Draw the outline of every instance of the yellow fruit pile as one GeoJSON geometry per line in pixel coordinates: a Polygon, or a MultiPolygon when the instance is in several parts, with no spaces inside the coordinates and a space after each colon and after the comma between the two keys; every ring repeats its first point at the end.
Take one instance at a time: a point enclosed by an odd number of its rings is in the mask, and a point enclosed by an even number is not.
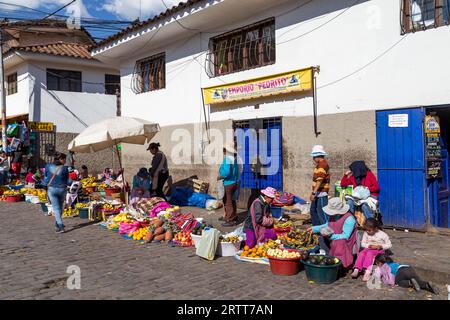
{"type": "Polygon", "coordinates": [[[20,191],[20,193],[25,194],[36,196],[38,196],[41,198],[46,198],[47,193],[46,191],[42,189],[26,188],[21,188],[20,191]]]}
{"type": "Polygon", "coordinates": [[[115,207],[113,205],[109,204],[104,204],[102,207],[103,210],[106,211],[114,211],[115,209],[115,207]]]}
{"type": "Polygon", "coordinates": [[[221,242],[236,243],[242,240],[237,236],[230,236],[228,237],[221,237],[220,240],[221,242]]]}
{"type": "Polygon", "coordinates": [[[128,236],[133,238],[133,240],[143,240],[148,233],[148,228],[141,228],[137,230],[128,234],[128,236]]]}
{"type": "Polygon", "coordinates": [[[94,177],[87,177],[89,178],[82,179],[81,182],[83,188],[90,187],[96,187],[97,185],[96,181],[94,177]]]}
{"type": "Polygon", "coordinates": [[[113,222],[117,224],[120,224],[121,222],[130,223],[132,222],[132,216],[126,213],[121,213],[113,217],[113,222]]]}
{"type": "Polygon", "coordinates": [[[76,209],[89,208],[90,204],[88,203],[77,203],[75,206],[76,209]]]}
{"type": "Polygon", "coordinates": [[[4,192],[5,197],[6,196],[11,196],[20,195],[22,194],[18,191],[14,190],[8,190],[4,192]]]}
{"type": "Polygon", "coordinates": [[[103,191],[107,188],[109,187],[106,183],[102,183],[101,185],[100,183],[97,187],[98,192],[99,191],[103,191]]]}
{"type": "Polygon", "coordinates": [[[73,209],[72,208],[72,207],[68,207],[70,208],[65,208],[63,213],[62,217],[71,217],[77,215],[77,210],[73,209]]]}

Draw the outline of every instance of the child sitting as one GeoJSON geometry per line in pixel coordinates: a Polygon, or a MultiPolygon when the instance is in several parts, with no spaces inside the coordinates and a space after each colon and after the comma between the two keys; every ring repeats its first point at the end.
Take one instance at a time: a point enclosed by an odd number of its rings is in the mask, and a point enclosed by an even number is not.
{"type": "Polygon", "coordinates": [[[375,257],[379,254],[384,253],[384,250],[390,249],[392,245],[388,235],[384,232],[380,230],[379,224],[377,220],[373,218],[368,218],[364,224],[365,230],[362,238],[361,245],[363,250],[359,252],[357,258],[352,275],[351,274],[352,278],[357,278],[359,275],[359,273],[365,270],[363,281],[369,281],[375,257]]]}
{"type": "Polygon", "coordinates": [[[374,276],[382,281],[384,284],[392,286],[397,285],[404,288],[409,288],[411,287],[418,291],[422,289],[430,292],[437,295],[439,292],[437,288],[430,282],[426,282],[420,279],[420,278],[412,267],[408,265],[402,265],[393,261],[390,257],[385,254],[380,254],[375,257],[376,270],[375,268],[374,272],[374,276]]]}

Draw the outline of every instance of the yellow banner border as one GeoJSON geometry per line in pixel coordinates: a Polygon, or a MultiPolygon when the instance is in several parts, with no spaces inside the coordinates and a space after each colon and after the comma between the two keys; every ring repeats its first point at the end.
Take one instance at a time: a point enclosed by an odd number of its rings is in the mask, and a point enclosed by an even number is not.
{"type": "Polygon", "coordinates": [[[263,76],[255,78],[246,79],[246,80],[237,81],[209,87],[202,88],[203,100],[204,105],[209,105],[205,101],[206,98],[204,94],[206,90],[214,90],[219,88],[237,85],[242,84],[248,82],[255,82],[267,78],[274,78],[279,77],[286,74],[300,72],[311,71],[311,88],[302,90],[286,92],[282,93],[277,93],[269,94],[265,96],[255,97],[242,98],[237,100],[226,101],[214,103],[214,105],[230,104],[234,103],[238,103],[239,101],[254,100],[263,99],[270,96],[289,95],[296,94],[304,92],[310,92],[314,90],[314,77],[315,67],[306,67],[308,68],[297,69],[289,71],[282,72],[275,74],[263,76]]]}

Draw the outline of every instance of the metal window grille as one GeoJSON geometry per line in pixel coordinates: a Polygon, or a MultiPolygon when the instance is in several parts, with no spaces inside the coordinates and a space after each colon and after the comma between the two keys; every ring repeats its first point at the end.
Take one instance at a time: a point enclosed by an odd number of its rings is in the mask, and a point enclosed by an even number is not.
{"type": "Polygon", "coordinates": [[[212,38],[209,45],[210,49],[207,55],[207,60],[206,69],[208,76],[213,77],[254,68],[275,63],[276,56],[275,35],[275,19],[271,18],[261,22],[212,38]]]}
{"type": "Polygon", "coordinates": [[[450,0],[401,0],[401,22],[402,34],[430,29],[450,24],[450,0]]]}
{"type": "Polygon", "coordinates": [[[132,79],[132,83],[131,87],[133,92],[137,94],[161,89],[165,88],[165,78],[166,74],[165,67],[165,52],[157,55],[137,61],[134,70],[132,79]]]}

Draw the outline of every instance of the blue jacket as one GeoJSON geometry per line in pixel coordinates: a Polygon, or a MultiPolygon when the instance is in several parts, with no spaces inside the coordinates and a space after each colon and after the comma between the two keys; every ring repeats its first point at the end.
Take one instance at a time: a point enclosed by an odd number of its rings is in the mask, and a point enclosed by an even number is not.
{"type": "MultiPolygon", "coordinates": [[[[63,188],[65,189],[66,187],[71,185],[72,181],[69,177],[69,173],[68,168],[69,167],[63,166],[53,180],[50,186],[47,187],[59,188],[63,188]]],[[[54,174],[58,167],[58,166],[52,163],[46,165],[45,170],[44,185],[48,185],[48,184],[52,178],[53,174],[54,174]]]]}
{"type": "Polygon", "coordinates": [[[226,186],[234,184],[239,182],[240,181],[239,172],[239,168],[237,160],[232,157],[228,156],[226,156],[223,161],[222,165],[220,167],[219,174],[220,176],[223,180],[224,186],[226,186]]]}
{"type": "MultiPolygon", "coordinates": [[[[340,234],[334,234],[330,236],[330,240],[349,239],[352,235],[356,222],[355,218],[352,215],[345,220],[343,227],[343,232],[340,234]]],[[[328,223],[321,225],[312,227],[313,234],[314,233],[320,233],[320,230],[325,227],[328,227],[328,223]]]]}

